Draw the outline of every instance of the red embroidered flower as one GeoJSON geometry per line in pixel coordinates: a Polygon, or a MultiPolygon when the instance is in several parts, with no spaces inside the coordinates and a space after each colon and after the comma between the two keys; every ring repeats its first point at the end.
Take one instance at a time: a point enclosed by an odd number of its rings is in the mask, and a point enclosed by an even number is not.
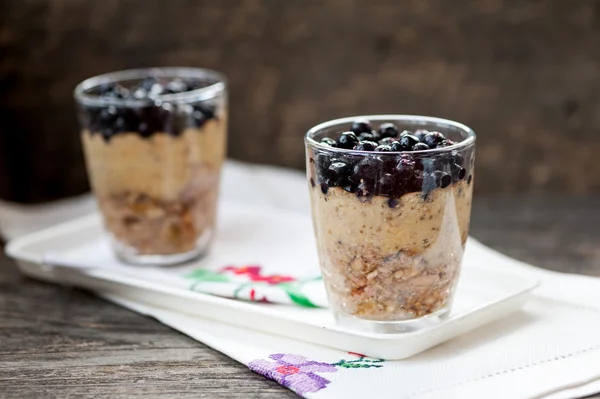
{"type": "Polygon", "coordinates": [[[243,275],[248,277],[251,281],[256,282],[263,282],[272,285],[280,284],[281,283],[295,281],[295,277],[280,275],[261,275],[261,266],[248,266],[240,267],[228,266],[222,269],[223,272],[231,272],[237,275],[243,275]]]}

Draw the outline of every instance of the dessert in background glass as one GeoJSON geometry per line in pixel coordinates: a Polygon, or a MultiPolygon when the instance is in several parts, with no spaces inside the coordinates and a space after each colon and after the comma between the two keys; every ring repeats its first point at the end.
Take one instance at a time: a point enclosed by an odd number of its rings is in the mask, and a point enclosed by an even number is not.
{"type": "Polygon", "coordinates": [[[83,145],[90,182],[117,255],[126,262],[136,264],[161,265],[183,262],[198,257],[206,252],[213,238],[221,167],[226,149],[227,112],[225,79],[221,74],[210,70],[191,68],[153,68],[121,71],[93,77],[78,85],[75,91],[83,145]]]}
{"type": "Polygon", "coordinates": [[[339,324],[374,332],[389,333],[416,330],[440,321],[449,314],[459,273],[469,225],[474,174],[475,134],[468,126],[445,119],[405,115],[375,115],[338,119],[318,125],[308,132],[305,139],[307,168],[313,221],[321,268],[331,307],[339,324]]]}

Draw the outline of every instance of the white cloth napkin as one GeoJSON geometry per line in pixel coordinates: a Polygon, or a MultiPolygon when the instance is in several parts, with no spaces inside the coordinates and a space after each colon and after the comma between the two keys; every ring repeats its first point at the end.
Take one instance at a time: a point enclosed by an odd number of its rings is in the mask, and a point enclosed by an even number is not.
{"type": "MultiPolygon", "coordinates": [[[[408,359],[400,361],[382,361],[269,334],[243,329],[150,307],[112,296],[107,298],[129,308],[151,316],[247,365],[253,370],[275,380],[302,395],[311,398],[362,398],[366,397],[399,398],[574,398],[600,391],[600,279],[552,272],[532,267],[503,256],[472,240],[468,246],[468,258],[502,267],[508,272],[535,274],[543,283],[522,311],[408,359]]],[[[305,180],[301,173],[231,164],[226,168],[223,195],[226,199],[276,207],[302,213],[308,218],[308,203],[305,180]]],[[[7,215],[0,210],[0,227],[7,215]]]]}

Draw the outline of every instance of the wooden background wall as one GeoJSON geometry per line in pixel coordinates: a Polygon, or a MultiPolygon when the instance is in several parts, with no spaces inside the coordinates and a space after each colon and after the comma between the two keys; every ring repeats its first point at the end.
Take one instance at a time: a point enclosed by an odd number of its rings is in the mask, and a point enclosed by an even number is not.
{"type": "Polygon", "coordinates": [[[78,81],[99,73],[126,68],[161,65],[203,66],[220,70],[229,76],[231,115],[229,154],[234,159],[303,168],[302,136],[308,127],[328,119],[362,113],[408,113],[436,115],[462,121],[478,131],[477,192],[486,194],[530,192],[579,194],[600,191],[600,1],[594,0],[388,0],[246,0],[102,0],[0,0],[0,197],[23,201],[41,200],[84,191],[87,187],[71,93],[78,81]]]}

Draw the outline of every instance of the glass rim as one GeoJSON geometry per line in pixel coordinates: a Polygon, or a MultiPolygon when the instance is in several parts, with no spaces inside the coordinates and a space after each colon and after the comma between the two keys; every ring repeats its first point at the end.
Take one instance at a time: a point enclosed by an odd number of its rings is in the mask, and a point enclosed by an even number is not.
{"type": "Polygon", "coordinates": [[[174,103],[184,103],[209,100],[216,97],[225,91],[227,81],[225,75],[215,70],[191,67],[153,67],[149,68],[141,68],[116,71],[94,76],[84,80],[75,87],[73,94],[75,100],[84,105],[109,106],[137,106],[158,105],[163,102],[174,103]],[[174,77],[203,79],[212,78],[216,82],[207,86],[185,92],[160,95],[152,98],[142,99],[127,99],[109,98],[87,93],[91,89],[104,84],[136,79],[142,79],[149,76],[158,77],[174,77]]]}
{"type": "Polygon", "coordinates": [[[358,119],[367,119],[370,121],[400,121],[427,124],[427,123],[442,124],[459,129],[467,134],[467,138],[453,145],[445,147],[418,151],[401,151],[375,152],[379,155],[384,156],[388,154],[393,155],[409,153],[412,154],[429,154],[444,153],[449,151],[458,150],[473,145],[476,140],[476,135],[473,129],[459,122],[447,119],[435,117],[417,115],[399,114],[378,114],[374,115],[363,115],[340,118],[324,122],[313,127],[307,131],[304,139],[306,144],[310,145],[311,147],[328,151],[347,154],[361,154],[359,155],[373,154],[373,151],[366,151],[333,147],[317,142],[312,136],[321,131],[334,126],[344,124],[349,124],[358,119]]]}

